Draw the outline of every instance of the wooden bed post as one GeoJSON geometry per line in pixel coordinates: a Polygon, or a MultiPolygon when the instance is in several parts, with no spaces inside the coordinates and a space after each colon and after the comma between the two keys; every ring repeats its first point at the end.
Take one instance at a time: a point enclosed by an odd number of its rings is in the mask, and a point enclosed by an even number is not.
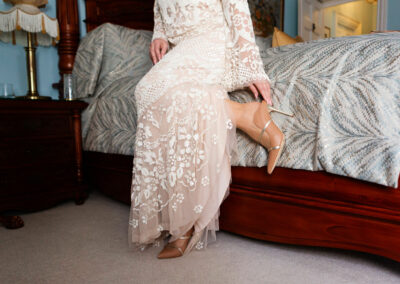
{"type": "Polygon", "coordinates": [[[60,82],[54,86],[59,89],[59,99],[64,99],[63,90],[63,74],[71,74],[72,72],[75,57],[78,47],[80,38],[79,23],[79,14],[78,9],[77,0],[57,0],[57,17],[59,22],[60,30],[60,41],[58,45],[59,63],[60,82]]]}

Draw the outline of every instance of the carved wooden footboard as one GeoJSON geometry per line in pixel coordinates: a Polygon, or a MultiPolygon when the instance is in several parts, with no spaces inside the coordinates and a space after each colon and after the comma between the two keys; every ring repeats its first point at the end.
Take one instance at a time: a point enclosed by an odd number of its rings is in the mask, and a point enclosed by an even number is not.
{"type": "MultiPolygon", "coordinates": [[[[400,262],[400,190],[322,172],[313,172],[281,168],[277,168],[271,176],[266,175],[266,168],[248,168],[232,167],[233,180],[230,190],[230,194],[221,207],[220,229],[254,238],[283,243],[331,247],[362,251],[384,256],[400,262]]],[[[133,156],[86,152],[84,158],[86,178],[98,189],[113,198],[130,204],[130,187],[133,156]]],[[[110,22],[134,28],[152,29],[152,11],[153,1],[139,0],[86,0],[88,30],[90,30],[105,22],[110,22]]],[[[59,48],[61,73],[70,73],[78,40],[76,30],[78,26],[76,14],[76,0],[57,0],[62,39],[59,48]]]]}

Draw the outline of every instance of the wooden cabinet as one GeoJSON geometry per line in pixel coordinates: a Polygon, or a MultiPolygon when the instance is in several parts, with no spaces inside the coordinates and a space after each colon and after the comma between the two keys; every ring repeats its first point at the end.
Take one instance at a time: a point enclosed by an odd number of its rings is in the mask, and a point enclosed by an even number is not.
{"type": "Polygon", "coordinates": [[[2,99],[0,103],[0,212],[11,210],[20,210],[27,211],[43,209],[51,206],[63,200],[74,199],[77,204],[82,204],[86,197],[86,187],[83,182],[82,173],[81,112],[88,105],[80,101],[42,101],[8,100],[2,99]]]}

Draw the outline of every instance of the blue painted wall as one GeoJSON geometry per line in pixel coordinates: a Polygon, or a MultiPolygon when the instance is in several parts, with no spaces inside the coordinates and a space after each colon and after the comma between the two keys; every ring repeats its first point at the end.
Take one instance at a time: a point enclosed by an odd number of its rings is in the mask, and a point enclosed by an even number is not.
{"type": "Polygon", "coordinates": [[[84,22],[82,21],[85,19],[86,15],[85,0],[78,0],[78,5],[80,20],[80,33],[81,37],[85,36],[86,34],[86,26],[84,22]]]}
{"type": "Polygon", "coordinates": [[[400,0],[388,0],[388,16],[387,29],[390,30],[400,30],[400,14],[399,16],[400,10],[400,0]]]}
{"type": "MultiPolygon", "coordinates": [[[[16,95],[25,95],[27,92],[27,83],[26,60],[25,51],[23,47],[18,45],[13,45],[9,43],[0,42],[0,83],[12,83],[15,91],[16,95]]],[[[52,88],[52,84],[59,81],[58,64],[58,56],[56,47],[38,47],[36,51],[37,74],[38,84],[38,90],[41,95],[50,96],[56,100],[58,97],[58,91],[52,88]]],[[[49,0],[47,6],[41,10],[51,17],[56,17],[56,0],[49,0]]],[[[78,0],[81,21],[85,18],[85,13],[84,0],[78,0]]],[[[0,10],[5,11],[10,9],[13,6],[0,1],[0,10]]],[[[81,23],[81,34],[86,34],[85,26],[81,23]]]]}
{"type": "Polygon", "coordinates": [[[298,0],[285,0],[284,13],[284,32],[293,37],[294,37],[298,34],[297,30],[298,14],[298,0]]]}

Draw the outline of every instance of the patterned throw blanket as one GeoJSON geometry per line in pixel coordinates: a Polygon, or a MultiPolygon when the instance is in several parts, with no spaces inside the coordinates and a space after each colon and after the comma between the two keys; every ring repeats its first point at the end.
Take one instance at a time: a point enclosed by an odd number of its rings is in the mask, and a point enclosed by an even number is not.
{"type": "MultiPolygon", "coordinates": [[[[285,133],[287,142],[278,166],[296,169],[321,170],[389,186],[397,187],[400,169],[400,33],[388,33],[328,39],[270,49],[270,40],[257,38],[266,71],[272,81],[274,106],[295,113],[294,119],[274,114],[273,118],[285,133]]],[[[133,95],[136,84],[152,66],[148,56],[148,49],[152,32],[134,30],[114,25],[106,24],[87,35],[82,41],[77,54],[73,75],[77,92],[75,96],[91,102],[83,117],[83,137],[85,150],[132,155],[135,137],[136,119],[136,109],[133,95]]],[[[267,153],[263,148],[238,130],[238,152],[233,165],[264,167],[267,163],[267,153]]],[[[241,102],[253,101],[252,95],[243,89],[230,94],[231,99],[241,102]]]]}

